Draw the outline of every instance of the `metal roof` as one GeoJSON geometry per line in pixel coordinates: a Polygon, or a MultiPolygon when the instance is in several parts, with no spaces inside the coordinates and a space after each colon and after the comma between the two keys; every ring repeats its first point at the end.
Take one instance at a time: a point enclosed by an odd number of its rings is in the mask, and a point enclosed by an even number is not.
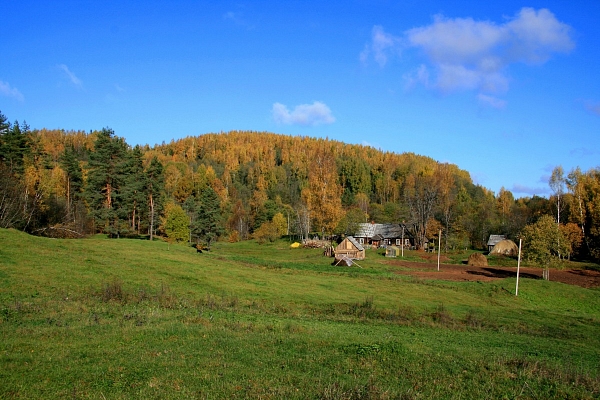
{"type": "MultiPolygon", "coordinates": [[[[402,224],[382,224],[364,223],[360,223],[358,227],[357,231],[354,236],[361,237],[372,238],[379,234],[382,238],[387,239],[399,238],[402,236],[403,226],[402,224]]],[[[408,238],[411,236],[406,228],[404,230],[404,237],[408,238]]]]}
{"type": "Polygon", "coordinates": [[[506,236],[504,235],[490,235],[489,239],[487,243],[488,246],[494,246],[499,242],[506,239],[506,236]]]}
{"type": "Polygon", "coordinates": [[[347,237],[347,238],[359,251],[363,251],[364,250],[363,246],[359,243],[358,242],[354,237],[350,236],[347,237]]]}

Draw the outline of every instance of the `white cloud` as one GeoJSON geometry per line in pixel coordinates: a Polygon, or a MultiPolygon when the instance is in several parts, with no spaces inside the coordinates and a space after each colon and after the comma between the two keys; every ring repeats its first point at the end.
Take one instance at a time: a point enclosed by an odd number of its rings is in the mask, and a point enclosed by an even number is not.
{"type": "Polygon", "coordinates": [[[477,97],[480,103],[484,105],[492,107],[492,108],[501,109],[505,108],[506,104],[505,100],[498,99],[498,98],[480,93],[477,97]]]}
{"type": "Polygon", "coordinates": [[[405,82],[405,89],[413,89],[416,85],[421,84],[427,88],[430,88],[429,77],[430,75],[427,66],[422,63],[416,70],[409,73],[404,74],[403,78],[405,82]]]}
{"type": "Polygon", "coordinates": [[[523,8],[513,17],[500,24],[490,21],[477,21],[471,18],[448,18],[437,14],[430,25],[414,28],[406,31],[399,37],[386,33],[381,26],[374,26],[371,42],[361,54],[361,61],[366,62],[370,56],[382,67],[386,65],[389,53],[412,48],[418,50],[426,59],[426,67],[420,66],[418,72],[404,75],[409,87],[417,83],[445,92],[461,90],[472,90],[481,93],[495,94],[504,93],[508,90],[509,82],[506,70],[513,63],[541,64],[547,61],[554,53],[567,53],[575,47],[571,34],[571,26],[561,22],[547,9],[523,8]]]}
{"type": "Polygon", "coordinates": [[[23,100],[24,102],[24,97],[23,95],[17,88],[11,87],[9,83],[2,81],[0,81],[0,94],[4,96],[10,97],[22,102],[23,100]]]}
{"type": "Polygon", "coordinates": [[[79,88],[82,88],[83,84],[83,82],[72,72],[69,69],[65,64],[59,64],[58,67],[60,69],[64,72],[69,79],[72,84],[79,88]]]}
{"type": "Polygon", "coordinates": [[[328,106],[321,102],[316,101],[311,104],[302,104],[295,107],[293,111],[291,111],[284,105],[280,103],[274,103],[272,109],[273,120],[277,123],[292,125],[312,126],[324,124],[330,124],[336,121],[335,120],[328,106]]]}
{"type": "Polygon", "coordinates": [[[388,52],[398,51],[401,45],[400,39],[384,32],[383,28],[380,26],[374,26],[372,30],[371,43],[366,45],[360,55],[361,62],[366,63],[372,54],[375,61],[382,67],[387,64],[388,56],[388,52]]]}

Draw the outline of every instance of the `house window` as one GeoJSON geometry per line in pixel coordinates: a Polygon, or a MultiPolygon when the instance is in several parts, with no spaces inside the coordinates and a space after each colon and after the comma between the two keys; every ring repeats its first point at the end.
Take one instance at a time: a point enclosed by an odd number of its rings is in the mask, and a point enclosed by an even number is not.
{"type": "Polygon", "coordinates": [[[360,244],[364,244],[364,239],[363,238],[359,238],[359,242],[360,244]]]}
{"type": "Polygon", "coordinates": [[[401,239],[396,239],[396,245],[401,245],[401,239]]]}

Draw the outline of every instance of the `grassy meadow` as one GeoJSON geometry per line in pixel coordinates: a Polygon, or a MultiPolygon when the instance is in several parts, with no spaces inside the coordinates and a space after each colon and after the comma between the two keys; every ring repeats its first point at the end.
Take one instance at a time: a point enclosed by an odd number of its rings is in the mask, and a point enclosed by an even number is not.
{"type": "Polygon", "coordinates": [[[81,240],[58,240],[30,236],[16,231],[0,230],[0,398],[79,398],[102,399],[157,398],[240,399],[244,398],[303,399],[381,399],[482,398],[531,399],[598,398],[600,394],[600,291],[540,280],[520,279],[519,297],[514,296],[515,279],[506,279],[489,283],[422,280],[396,274],[381,254],[371,250],[357,268],[336,267],[316,249],[291,249],[286,241],[260,245],[254,242],[216,243],[210,253],[197,254],[194,248],[144,240],[110,240],[100,236],[81,240]]]}

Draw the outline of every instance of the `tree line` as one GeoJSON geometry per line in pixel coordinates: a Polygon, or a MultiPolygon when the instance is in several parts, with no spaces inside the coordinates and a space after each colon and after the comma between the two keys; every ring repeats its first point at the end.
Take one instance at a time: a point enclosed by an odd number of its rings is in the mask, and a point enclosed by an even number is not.
{"type": "Polygon", "coordinates": [[[101,232],[113,237],[160,236],[172,241],[195,242],[208,246],[217,239],[242,240],[253,238],[268,240],[286,234],[301,237],[352,234],[360,222],[404,223],[421,249],[441,231],[443,249],[484,248],[490,234],[503,234],[512,239],[533,235],[535,225],[552,221],[550,253],[552,257],[600,258],[600,169],[583,172],[578,169],[566,173],[558,166],[550,182],[554,194],[548,198],[536,196],[515,199],[511,192],[503,188],[497,194],[473,182],[468,172],[453,164],[441,163],[427,157],[410,153],[399,154],[331,140],[261,132],[237,131],[205,134],[155,145],[132,146],[108,128],[97,131],[31,130],[26,123],[10,122],[0,112],[0,227],[21,229],[31,233],[50,236],[75,237],[101,232]]]}

